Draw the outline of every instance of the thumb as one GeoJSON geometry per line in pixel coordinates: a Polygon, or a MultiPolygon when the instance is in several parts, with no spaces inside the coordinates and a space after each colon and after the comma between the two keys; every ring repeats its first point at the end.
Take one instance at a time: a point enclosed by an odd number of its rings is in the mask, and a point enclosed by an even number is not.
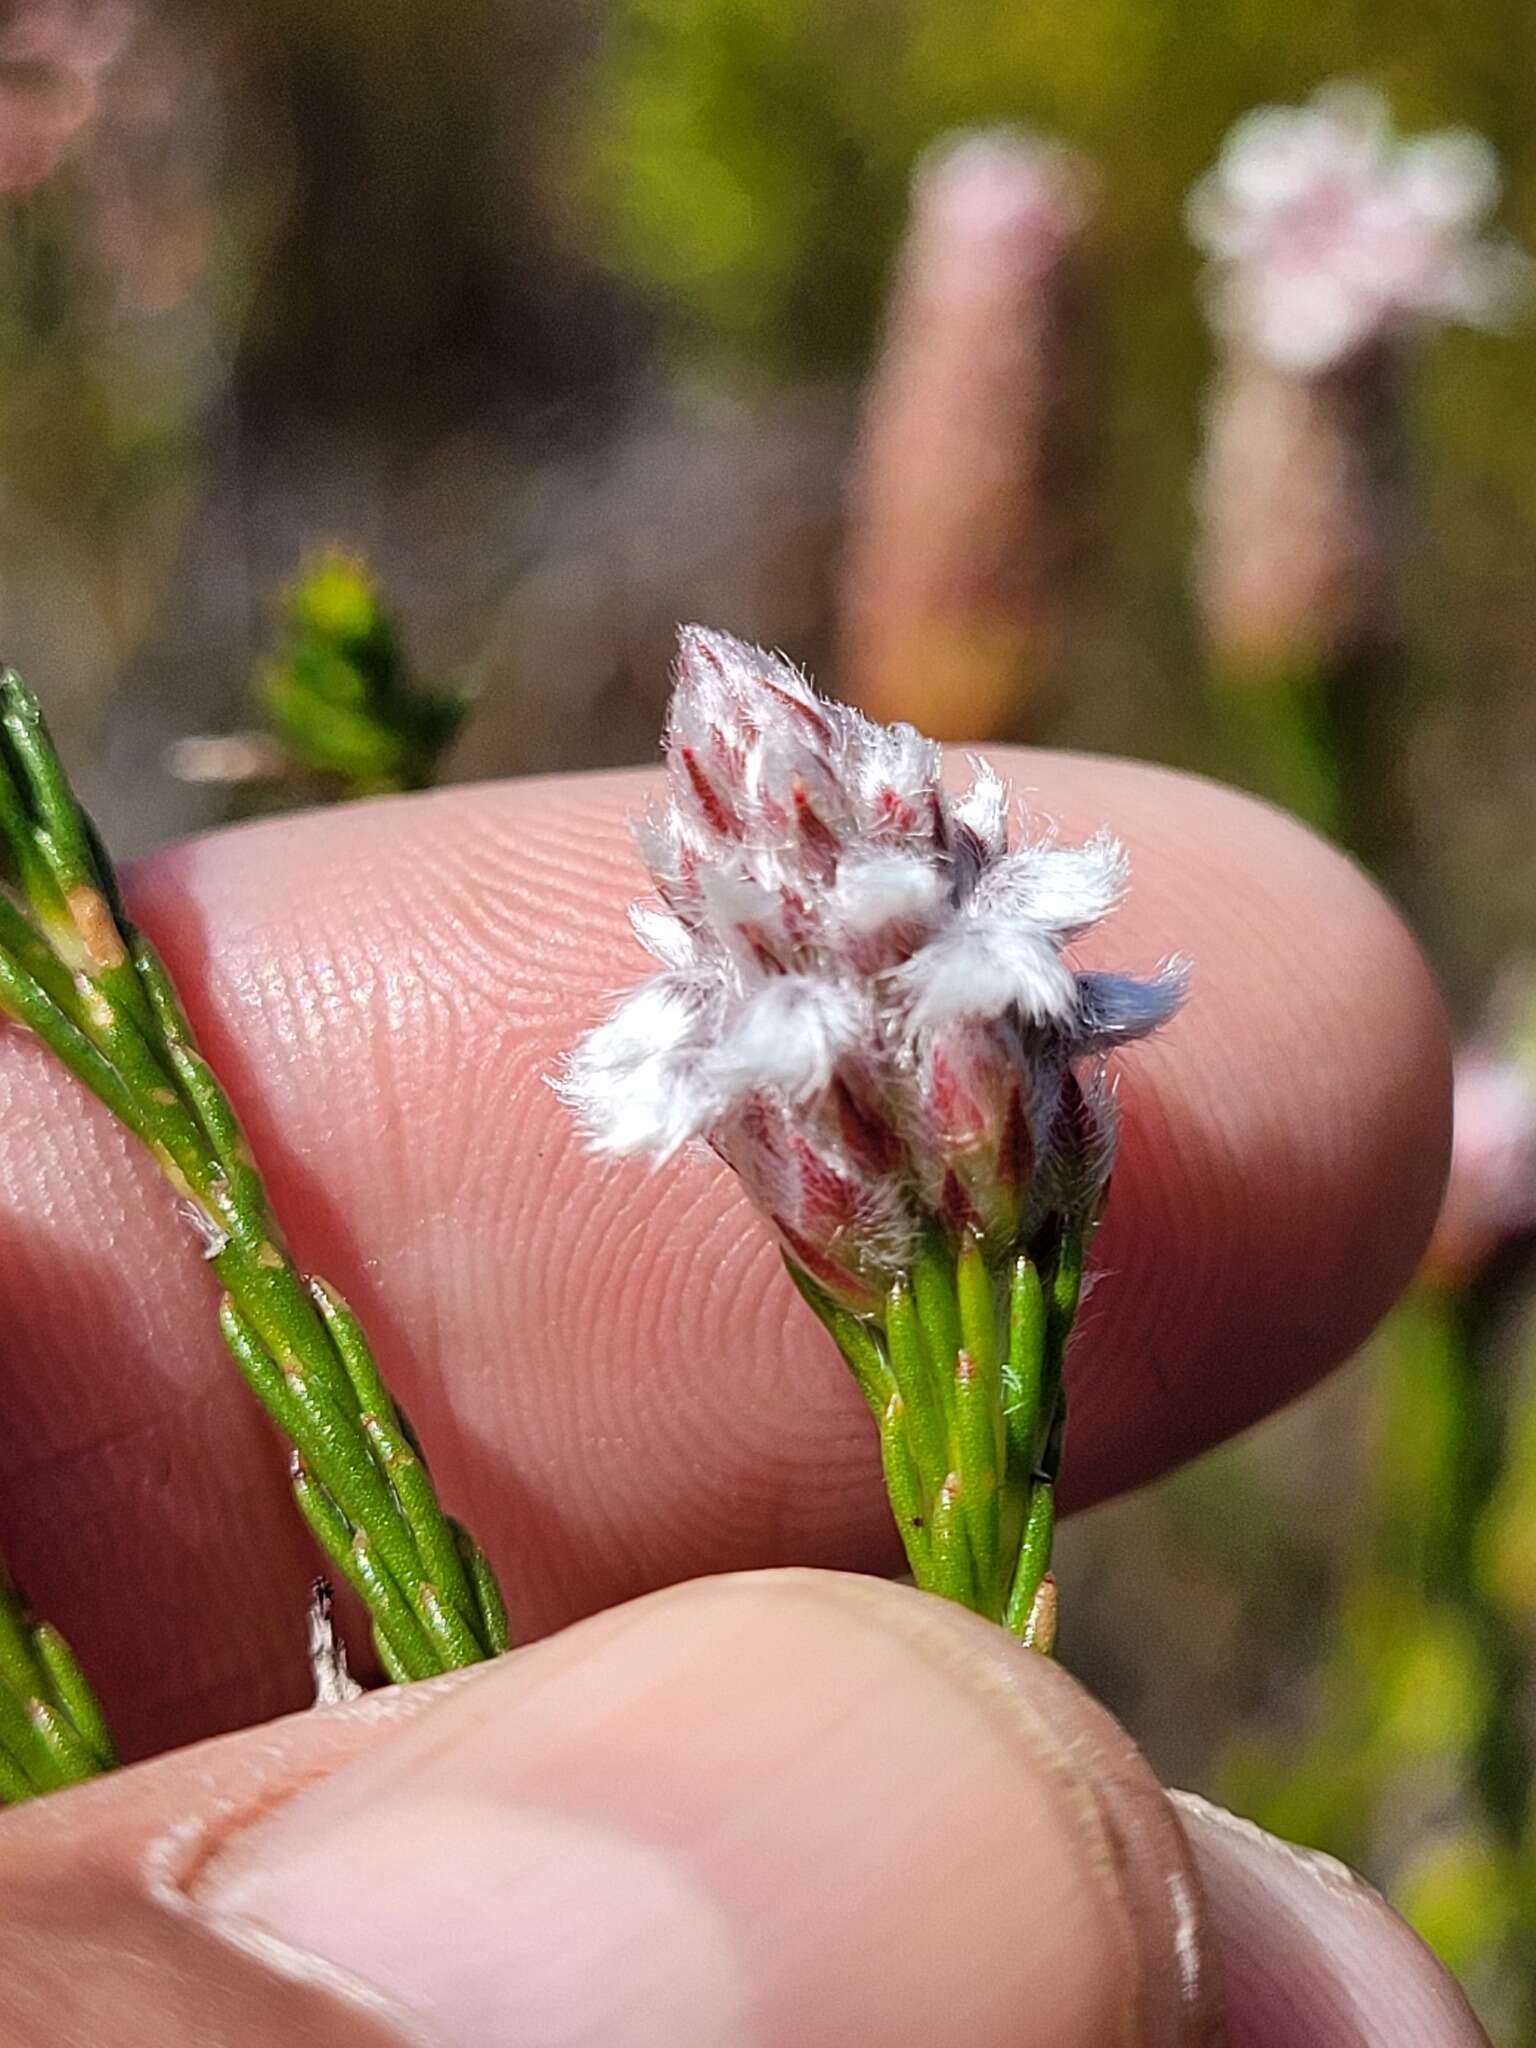
{"type": "MultiPolygon", "coordinates": [[[[244,2048],[273,2040],[481,2048],[826,2048],[852,2040],[928,2048],[1203,2048],[1224,2038],[1199,1879],[1174,1810],[1123,1733],[1058,1670],[955,1607],[873,1581],[795,1571],[697,1582],[614,1611],[473,1674],[243,1733],[18,1810],[0,1824],[0,2041],[244,2048]]],[[[1309,2048],[1480,2039],[1447,1993],[1436,2031],[1308,2032],[1309,2048]]],[[[1402,1933],[1396,1977],[1443,1986],[1434,1964],[1402,1933]]],[[[1234,2039],[1275,2048],[1301,2036],[1234,2028],[1234,2039]]]]}
{"type": "Polygon", "coordinates": [[[1192,1795],[1174,1793],[1175,1803],[1206,1889],[1209,1927],[1217,1947],[1231,2023],[1230,2048],[1476,2048],[1487,2040],[1455,1982],[1383,1899],[1346,1867],[1329,1857],[1295,1848],[1192,1795]]]}

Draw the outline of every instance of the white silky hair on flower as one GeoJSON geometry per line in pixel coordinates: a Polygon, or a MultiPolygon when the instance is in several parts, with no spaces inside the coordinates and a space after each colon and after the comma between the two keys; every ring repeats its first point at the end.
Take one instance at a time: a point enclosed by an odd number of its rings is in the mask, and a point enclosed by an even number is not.
{"type": "Polygon", "coordinates": [[[945,877],[934,865],[905,850],[874,850],[850,855],[843,860],[827,899],[830,910],[839,927],[858,937],[872,934],[893,923],[930,925],[938,916],[946,893],[945,877]]]}
{"type": "Polygon", "coordinates": [[[706,1128],[719,1111],[696,1053],[707,1043],[710,1005],[698,984],[675,975],[660,975],[641,985],[607,1020],[582,1038],[556,1087],[597,1148],[616,1157],[648,1153],[663,1161],[706,1128]]]}
{"type": "Polygon", "coordinates": [[[1502,184],[1496,156],[1483,137],[1452,129],[1409,140],[1396,135],[1381,96],[1360,87],[1334,85],[1300,108],[1263,108],[1244,117],[1230,130],[1214,169],[1192,189],[1187,207],[1190,236],[1212,258],[1211,311],[1217,325],[1280,369],[1305,377],[1332,369],[1370,343],[1407,325],[1451,321],[1492,328],[1506,324],[1528,289],[1531,265],[1512,240],[1485,232],[1502,184]]]}
{"type": "Polygon", "coordinates": [[[880,802],[884,792],[891,791],[911,805],[918,805],[938,786],[942,749],[909,724],[880,725],[845,707],[835,707],[842,712],[841,731],[847,759],[852,770],[852,790],[860,801],[865,825],[880,826],[880,802]]]}
{"type": "MultiPolygon", "coordinates": [[[[673,892],[681,887],[684,879],[680,864],[682,835],[675,805],[663,809],[653,807],[647,814],[632,821],[631,832],[642,861],[659,895],[670,905],[673,892]]],[[[633,909],[643,909],[647,906],[637,904],[633,909]]]]}
{"type": "Polygon", "coordinates": [[[680,971],[692,968],[697,963],[698,949],[694,937],[674,915],[637,902],[630,907],[629,918],[636,937],[645,950],[669,969],[680,971]]]}
{"type": "Polygon", "coordinates": [[[1120,1126],[1118,1082],[1101,1061],[1084,1075],[1081,1084],[1081,1122],[1087,1137],[1081,1149],[1071,1158],[1057,1157],[1047,1161],[1045,1195],[1051,1205],[1070,1215],[1086,1217],[1096,1210],[1110,1177],[1118,1149],[1120,1126]]]}
{"type": "Polygon", "coordinates": [[[692,694],[682,689],[674,694],[672,716],[715,715],[758,697],[765,682],[820,720],[826,707],[802,672],[784,657],[742,641],[718,629],[691,624],[678,629],[678,676],[691,686],[692,694]]]}
{"type": "Polygon", "coordinates": [[[904,1002],[907,1033],[920,1034],[960,1020],[998,1018],[1015,1009],[1032,1023],[1063,1022],[1073,1014],[1076,998],[1075,978],[1046,934],[1001,915],[972,918],[925,946],[891,978],[904,1002]]]}
{"type": "Polygon", "coordinates": [[[968,759],[974,778],[969,789],[951,804],[952,816],[975,836],[986,859],[1003,857],[1008,851],[1008,813],[1009,795],[1007,785],[990,765],[974,755],[968,759]]]}
{"type": "Polygon", "coordinates": [[[755,933],[773,934],[782,921],[781,886],[774,878],[761,879],[738,859],[725,866],[703,868],[698,878],[700,902],[705,918],[696,935],[696,945],[717,955],[735,958],[741,967],[750,971],[755,933]]]}
{"type": "Polygon", "coordinates": [[[1129,884],[1129,863],[1123,847],[1113,835],[1102,830],[1078,847],[1061,847],[1044,841],[1004,855],[982,874],[972,899],[975,909],[1011,917],[1053,936],[1067,940],[1091,929],[1119,905],[1129,884]]]}
{"type": "Polygon", "coordinates": [[[759,1090],[778,1091],[794,1102],[828,1088],[838,1062],[856,1050],[868,1033],[868,1023],[852,991],[807,975],[787,975],[768,981],[736,1012],[707,1058],[706,1069],[720,1102],[727,1107],[759,1090]]]}
{"type": "Polygon", "coordinates": [[[695,627],[684,631],[665,742],[670,799],[638,835],[660,903],[635,910],[632,929],[662,969],[575,1049],[560,1085],[595,1151],[668,1158],[692,1137],[704,1140],[772,1231],[794,1284],[841,1351],[878,1422],[886,1487],[916,1583],[988,1616],[1046,1654],[1055,1635],[1048,1541],[1064,1431],[1064,1357],[1117,1146],[1111,1053],[1162,1025],[1183,998],[1185,966],[1172,960],[1153,978],[1076,968],[1067,950],[1117,906],[1128,884],[1125,852],[1107,831],[1068,847],[1048,831],[1010,847],[1009,793],[981,763],[965,796],[946,795],[939,748],[908,726],[884,727],[815,693],[781,658],[695,627]]]}

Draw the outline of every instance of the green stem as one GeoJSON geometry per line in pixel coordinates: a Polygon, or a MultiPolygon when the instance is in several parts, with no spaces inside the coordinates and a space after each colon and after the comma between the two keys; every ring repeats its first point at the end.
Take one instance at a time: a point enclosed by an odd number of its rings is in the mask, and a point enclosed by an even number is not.
{"type": "MultiPolygon", "coordinates": [[[[507,1647],[506,1611],[484,1555],[444,1514],[418,1444],[387,1390],[360,1325],[335,1290],[301,1274],[284,1245],[261,1175],[229,1097],[201,1053],[164,963],[124,914],[112,867],[73,796],[36,701],[12,671],[0,672],[0,836],[9,850],[17,888],[0,893],[0,1008],[37,1035],[149,1150],[200,1220],[210,1262],[227,1291],[220,1318],[225,1342],[247,1383],[296,1452],[295,1501],[320,1543],[368,1604],[387,1670],[419,1677],[481,1661],[507,1647]]],[[[104,1736],[81,1699],[60,1733],[46,1717],[26,1751],[37,1767],[40,1742],[65,1770],[77,1740],[95,1754],[104,1736]]]]}

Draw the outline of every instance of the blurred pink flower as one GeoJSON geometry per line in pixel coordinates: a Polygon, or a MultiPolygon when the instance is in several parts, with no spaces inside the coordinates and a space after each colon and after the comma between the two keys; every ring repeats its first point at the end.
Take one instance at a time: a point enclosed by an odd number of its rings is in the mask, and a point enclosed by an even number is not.
{"type": "Polygon", "coordinates": [[[1432,1276],[1458,1281],[1469,1278],[1508,1241],[1536,1229],[1536,1081],[1521,1060],[1486,1051],[1464,1053],[1456,1067],[1452,1161],[1446,1193],[1426,1265],[1432,1276]]]}
{"type": "Polygon", "coordinates": [[[955,137],[926,154],[913,180],[911,216],[887,319],[884,345],[870,385],[850,498],[850,533],[844,578],[842,668],[847,694],[876,718],[912,718],[940,738],[984,738],[1010,727],[1055,653],[1066,540],[1060,506],[1063,429],[1070,424],[1078,282],[1074,253],[1089,211],[1090,174],[1070,152],[1024,133],[1003,129],[955,137]]]}
{"type": "Polygon", "coordinates": [[[45,181],[95,118],[99,105],[101,80],[121,51],[129,30],[127,10],[107,0],[18,0],[0,27],[0,193],[25,193],[45,181]]]}
{"type": "Polygon", "coordinates": [[[1191,192],[1188,215],[1191,238],[1211,257],[1210,290],[1213,319],[1230,339],[1291,374],[1311,375],[1330,370],[1372,343],[1416,326],[1447,321],[1494,328],[1508,322],[1528,284],[1530,262],[1510,239],[1484,232],[1501,192],[1497,158],[1486,140],[1468,130],[1447,130],[1409,140],[1397,136],[1381,97],[1360,87],[1335,84],[1300,108],[1264,108],[1244,116],[1229,133],[1215,168],[1191,192]]]}
{"type": "Polygon", "coordinates": [[[1408,516],[1399,479],[1397,363],[1390,351],[1372,348],[1325,375],[1302,377],[1286,373],[1248,350],[1233,350],[1222,362],[1206,399],[1204,445],[1194,481],[1199,525],[1194,561],[1196,594],[1206,633],[1224,682],[1340,661],[1390,642],[1395,619],[1395,593],[1408,516]]]}

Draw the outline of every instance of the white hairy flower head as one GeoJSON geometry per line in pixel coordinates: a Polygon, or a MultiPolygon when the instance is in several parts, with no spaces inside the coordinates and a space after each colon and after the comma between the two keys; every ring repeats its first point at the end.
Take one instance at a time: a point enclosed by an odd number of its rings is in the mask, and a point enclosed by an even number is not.
{"type": "Polygon", "coordinates": [[[1157,1028],[1180,1002],[1186,974],[1176,961],[1149,980],[1073,971],[1063,949],[1115,907],[1127,883],[1124,852],[1106,833],[1074,848],[1043,840],[1010,847],[1006,788],[984,765],[958,800],[941,790],[939,748],[906,725],[886,727],[820,697],[786,660],[694,626],[683,631],[666,739],[669,800],[637,835],[660,901],[634,908],[634,930],[662,968],[579,1044],[559,1085],[597,1150],[662,1158],[701,1137],[734,1169],[796,1263],[845,1306],[873,1309],[926,1223],[978,1234],[993,1255],[1021,1244],[1049,1211],[1091,1214],[1100,1198],[1114,1149],[1113,1107],[1101,1070],[1106,1053],[1157,1028]]]}
{"type": "Polygon", "coordinates": [[[1226,335],[1280,369],[1306,377],[1335,369],[1368,345],[1413,327],[1450,322],[1493,328],[1506,322],[1525,293],[1530,263],[1511,240],[1485,232],[1501,190],[1497,158],[1487,141],[1469,130],[1446,130],[1406,140],[1395,133],[1382,98],[1361,87],[1334,84],[1300,108],[1267,107],[1244,116],[1229,132],[1216,165],[1190,194],[1188,217],[1192,239],[1212,260],[1210,283],[1213,318],[1226,335]]]}

